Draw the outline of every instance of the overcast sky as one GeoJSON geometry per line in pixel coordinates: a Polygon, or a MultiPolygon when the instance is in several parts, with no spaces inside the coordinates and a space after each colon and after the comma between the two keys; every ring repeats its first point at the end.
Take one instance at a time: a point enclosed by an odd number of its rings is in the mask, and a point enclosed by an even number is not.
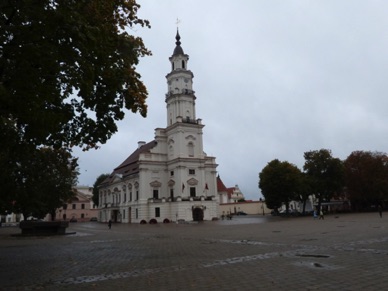
{"type": "Polygon", "coordinates": [[[149,91],[147,119],[128,112],[120,124],[118,133],[99,149],[87,152],[75,151],[75,155],[79,157],[80,171],[79,184],[92,186],[99,174],[111,172],[136,149],[138,140],[149,141],[154,140],[154,129],[167,125],[165,97],[167,86],[165,77],[171,68],[169,59],[175,47],[176,19],[180,19],[179,29],[183,51],[190,56],[188,67],[194,74],[193,88],[196,92],[197,118],[201,118],[204,125],[204,152],[216,158],[218,173],[228,188],[238,184],[247,199],[257,200],[261,195],[258,186],[258,173],[273,159],[290,162],[302,169],[304,162],[303,153],[311,150],[330,149],[334,157],[345,159],[352,151],[359,150],[386,152],[388,147],[388,16],[388,1],[342,0],[291,1],[275,0],[195,0],[137,0],[141,6],[138,16],[151,22],[151,29],[137,28],[131,33],[142,37],[146,46],[153,52],[152,56],[141,59],[137,69],[149,91]]]}

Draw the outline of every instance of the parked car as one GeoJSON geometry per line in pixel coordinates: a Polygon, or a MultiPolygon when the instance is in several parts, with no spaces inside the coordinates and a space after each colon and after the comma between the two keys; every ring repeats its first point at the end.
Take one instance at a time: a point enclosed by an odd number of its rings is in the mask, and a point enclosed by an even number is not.
{"type": "Polygon", "coordinates": [[[70,219],[70,222],[77,222],[77,219],[74,217],[70,219]]]}
{"type": "Polygon", "coordinates": [[[239,211],[235,214],[240,215],[246,215],[248,214],[243,211],[239,211]]]}
{"type": "Polygon", "coordinates": [[[285,211],[287,210],[281,210],[279,213],[280,216],[299,216],[300,214],[298,210],[294,209],[288,209],[288,212],[285,211]]]}
{"type": "Polygon", "coordinates": [[[97,217],[92,217],[91,216],[90,221],[97,222],[98,221],[97,217]]]}

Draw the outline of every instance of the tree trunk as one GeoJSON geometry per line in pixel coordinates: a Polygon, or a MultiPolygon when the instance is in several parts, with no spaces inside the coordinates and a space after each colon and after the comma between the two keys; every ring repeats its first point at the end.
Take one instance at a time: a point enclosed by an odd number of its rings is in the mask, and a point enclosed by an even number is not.
{"type": "Polygon", "coordinates": [[[55,209],[51,211],[50,210],[51,221],[55,221],[56,219],[56,213],[55,209]]]}
{"type": "Polygon", "coordinates": [[[304,216],[305,213],[306,204],[307,200],[306,200],[307,199],[303,200],[303,209],[302,212],[304,216]]]}

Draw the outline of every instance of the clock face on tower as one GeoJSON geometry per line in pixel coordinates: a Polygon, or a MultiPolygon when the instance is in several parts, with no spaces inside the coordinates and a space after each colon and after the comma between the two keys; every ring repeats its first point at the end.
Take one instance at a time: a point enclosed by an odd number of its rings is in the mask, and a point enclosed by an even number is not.
{"type": "Polygon", "coordinates": [[[184,81],[186,83],[190,82],[189,81],[189,79],[185,78],[184,81]]]}

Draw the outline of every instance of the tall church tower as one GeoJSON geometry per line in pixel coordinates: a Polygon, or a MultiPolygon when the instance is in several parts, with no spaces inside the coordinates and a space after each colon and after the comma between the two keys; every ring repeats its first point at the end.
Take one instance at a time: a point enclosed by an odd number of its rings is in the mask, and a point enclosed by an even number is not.
{"type": "Polygon", "coordinates": [[[166,75],[168,88],[165,98],[167,113],[167,124],[165,128],[155,128],[155,140],[148,142],[139,142],[138,147],[127,159],[122,162],[100,186],[100,221],[106,221],[110,220],[130,223],[147,223],[177,221],[181,220],[190,221],[210,220],[218,217],[219,203],[219,197],[217,189],[216,164],[215,157],[208,156],[203,149],[203,123],[196,116],[196,110],[195,105],[196,97],[193,90],[193,74],[188,68],[189,57],[182,49],[178,30],[176,36],[176,45],[172,55],[169,59],[171,64],[171,71],[166,75]]]}
{"type": "Polygon", "coordinates": [[[188,64],[189,56],[185,54],[181,46],[179,31],[177,31],[176,38],[176,46],[171,57],[169,59],[171,63],[171,72],[166,76],[168,85],[168,91],[166,95],[167,111],[167,127],[182,120],[188,121],[195,121],[196,117],[195,110],[195,96],[192,87],[194,74],[187,68],[188,64]]]}
{"type": "Polygon", "coordinates": [[[167,109],[167,126],[165,129],[167,152],[167,162],[170,173],[175,174],[169,178],[179,185],[182,185],[182,193],[179,192],[175,195],[181,195],[184,197],[217,196],[216,183],[216,167],[215,158],[207,156],[203,149],[203,125],[201,119],[197,119],[195,103],[196,97],[193,88],[193,74],[188,68],[189,55],[185,54],[181,45],[179,31],[177,31],[176,38],[176,46],[171,57],[169,58],[171,65],[171,72],[166,75],[168,87],[165,100],[167,109]]]}

